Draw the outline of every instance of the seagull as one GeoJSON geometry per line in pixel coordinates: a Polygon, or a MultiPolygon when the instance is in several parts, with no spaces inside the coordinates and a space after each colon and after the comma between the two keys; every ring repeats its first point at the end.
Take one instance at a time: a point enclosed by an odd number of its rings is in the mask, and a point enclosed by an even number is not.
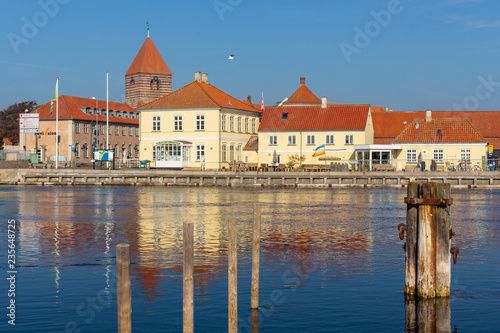
{"type": "Polygon", "coordinates": [[[232,55],[229,55],[228,59],[230,60],[234,60],[235,55],[234,54],[230,54],[232,55]]]}

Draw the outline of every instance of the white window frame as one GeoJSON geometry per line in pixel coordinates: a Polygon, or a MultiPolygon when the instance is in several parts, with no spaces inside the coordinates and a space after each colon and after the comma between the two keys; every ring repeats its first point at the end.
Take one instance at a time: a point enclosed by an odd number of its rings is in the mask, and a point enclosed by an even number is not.
{"type": "Polygon", "coordinates": [[[119,134],[119,126],[117,125],[115,125],[115,136],[118,136],[119,134]]]}
{"type": "Polygon", "coordinates": [[[223,144],[222,147],[222,160],[223,162],[227,162],[227,144],[223,144]]]}
{"type": "Polygon", "coordinates": [[[239,133],[243,132],[242,131],[242,118],[240,117],[238,117],[237,122],[237,128],[239,133]]]}
{"type": "Polygon", "coordinates": [[[196,115],[196,130],[199,131],[204,131],[205,129],[205,116],[203,115],[196,115]]]}
{"type": "Polygon", "coordinates": [[[254,133],[255,135],[256,131],[256,120],[254,117],[252,120],[252,133],[254,133]]]}
{"type": "Polygon", "coordinates": [[[334,135],[326,135],[325,141],[326,145],[334,145],[334,135]]]}
{"type": "Polygon", "coordinates": [[[315,145],[315,135],[307,135],[307,141],[306,141],[307,143],[305,144],[310,145],[315,145]]]}
{"type": "Polygon", "coordinates": [[[296,135],[289,135],[288,138],[288,145],[293,146],[297,145],[296,144],[296,135]]]}
{"type": "Polygon", "coordinates": [[[278,140],[276,135],[271,135],[269,138],[269,145],[273,145],[273,146],[278,144],[278,140]]]}
{"type": "Polygon", "coordinates": [[[469,149],[461,149],[460,153],[461,159],[461,160],[465,160],[467,161],[471,159],[471,150],[469,149]]]}
{"type": "Polygon", "coordinates": [[[433,158],[436,162],[437,163],[443,163],[444,159],[444,154],[443,149],[434,149],[433,154],[433,158]]]}
{"type": "Polygon", "coordinates": [[[234,132],[234,116],[231,115],[230,118],[230,123],[229,121],[230,129],[229,131],[232,132],[234,132]]]}
{"type": "MultiPolygon", "coordinates": [[[[157,132],[161,131],[161,117],[159,116],[153,116],[152,125],[152,130],[153,132],[157,132]]],[[[115,135],[117,135],[116,131],[115,129],[115,135]]]]}
{"type": "Polygon", "coordinates": [[[174,131],[182,131],[183,129],[183,119],[182,115],[175,115],[174,118],[174,131]]]}
{"type": "Polygon", "coordinates": [[[237,148],[237,159],[240,163],[242,160],[242,146],[240,143],[237,148]]]}
{"type": "Polygon", "coordinates": [[[234,144],[232,144],[230,145],[229,154],[230,162],[234,161],[235,159],[235,153],[234,144]]]}
{"type": "Polygon", "coordinates": [[[222,127],[222,131],[226,131],[227,129],[226,119],[226,115],[222,115],[221,122],[222,122],[221,127],[222,127]]]}
{"type": "Polygon", "coordinates": [[[75,133],[78,133],[76,134],[80,133],[80,123],[75,123],[75,133]]]}
{"type": "Polygon", "coordinates": [[[205,156],[205,145],[197,145],[196,148],[196,161],[200,162],[204,160],[205,156]]]}
{"type": "Polygon", "coordinates": [[[353,145],[353,136],[352,134],[348,134],[346,135],[345,136],[345,144],[348,145],[353,145]]]}
{"type": "Polygon", "coordinates": [[[90,124],[84,124],[84,134],[88,134],[89,132],[89,126],[88,125],[90,124]]]}
{"type": "Polygon", "coordinates": [[[417,163],[417,150],[415,149],[407,149],[406,152],[406,163],[417,163]]]}
{"type": "Polygon", "coordinates": [[[244,120],[245,126],[244,124],[245,128],[245,133],[248,133],[249,131],[249,122],[248,118],[245,118],[245,122],[244,120]]]}

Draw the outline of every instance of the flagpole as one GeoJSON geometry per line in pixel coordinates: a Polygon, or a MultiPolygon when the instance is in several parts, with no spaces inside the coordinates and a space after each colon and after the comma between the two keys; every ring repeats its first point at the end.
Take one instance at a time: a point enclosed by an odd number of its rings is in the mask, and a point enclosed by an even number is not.
{"type": "Polygon", "coordinates": [[[107,70],[106,77],[106,149],[109,149],[110,145],[109,144],[109,88],[108,90],[109,84],[109,77],[108,72],[107,70]]]}
{"type": "Polygon", "coordinates": [[[56,79],[56,161],[55,166],[56,170],[58,168],[59,150],[59,144],[58,125],[58,83],[58,76],[56,79]]]}

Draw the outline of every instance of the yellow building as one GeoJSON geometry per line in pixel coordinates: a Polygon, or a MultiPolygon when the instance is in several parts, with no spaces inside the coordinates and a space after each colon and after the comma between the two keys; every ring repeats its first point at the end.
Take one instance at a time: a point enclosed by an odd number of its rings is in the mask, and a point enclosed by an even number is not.
{"type": "Polygon", "coordinates": [[[252,135],[256,135],[259,125],[260,112],[249,103],[241,101],[229,95],[208,83],[208,75],[196,72],[194,81],[179,89],[169,94],[138,107],[140,114],[140,160],[151,160],[151,166],[158,168],[173,168],[220,169],[224,167],[228,168],[234,162],[243,162],[243,148],[252,135]]]}
{"type": "Polygon", "coordinates": [[[354,145],[373,144],[373,124],[371,118],[371,105],[328,104],[326,96],[319,100],[305,85],[305,78],[301,78],[299,88],[286,102],[274,107],[266,107],[259,129],[258,144],[258,156],[260,165],[286,165],[294,155],[303,156],[304,160],[296,166],[312,164],[317,165],[335,163],[347,163],[355,158],[354,145]],[[317,157],[313,156],[317,147],[325,145],[325,154],[317,157]]]}

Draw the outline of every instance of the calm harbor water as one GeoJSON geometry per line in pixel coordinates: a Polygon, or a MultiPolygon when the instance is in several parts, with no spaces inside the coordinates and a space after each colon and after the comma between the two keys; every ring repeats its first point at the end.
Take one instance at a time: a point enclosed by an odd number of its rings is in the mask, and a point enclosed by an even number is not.
{"type": "MultiPolygon", "coordinates": [[[[404,274],[404,254],[396,227],[406,216],[405,189],[340,189],[129,187],[0,187],[0,211],[2,230],[0,238],[0,267],[4,281],[0,285],[1,318],[0,331],[31,332],[115,332],[117,327],[115,269],[115,246],[120,243],[131,243],[132,261],[132,319],[134,332],[182,332],[182,222],[195,222],[195,331],[200,332],[227,332],[227,221],[238,221],[238,299],[240,332],[256,332],[258,327],[251,328],[250,308],[251,248],[253,203],[262,203],[261,293],[258,329],[262,332],[410,332],[405,323],[404,274]],[[16,327],[8,324],[7,225],[9,219],[16,219],[16,327]]],[[[457,233],[451,243],[461,249],[457,265],[452,265],[451,297],[443,303],[451,319],[445,322],[443,332],[500,332],[500,190],[452,190],[454,204],[451,208],[453,230],[457,233]]]]}

